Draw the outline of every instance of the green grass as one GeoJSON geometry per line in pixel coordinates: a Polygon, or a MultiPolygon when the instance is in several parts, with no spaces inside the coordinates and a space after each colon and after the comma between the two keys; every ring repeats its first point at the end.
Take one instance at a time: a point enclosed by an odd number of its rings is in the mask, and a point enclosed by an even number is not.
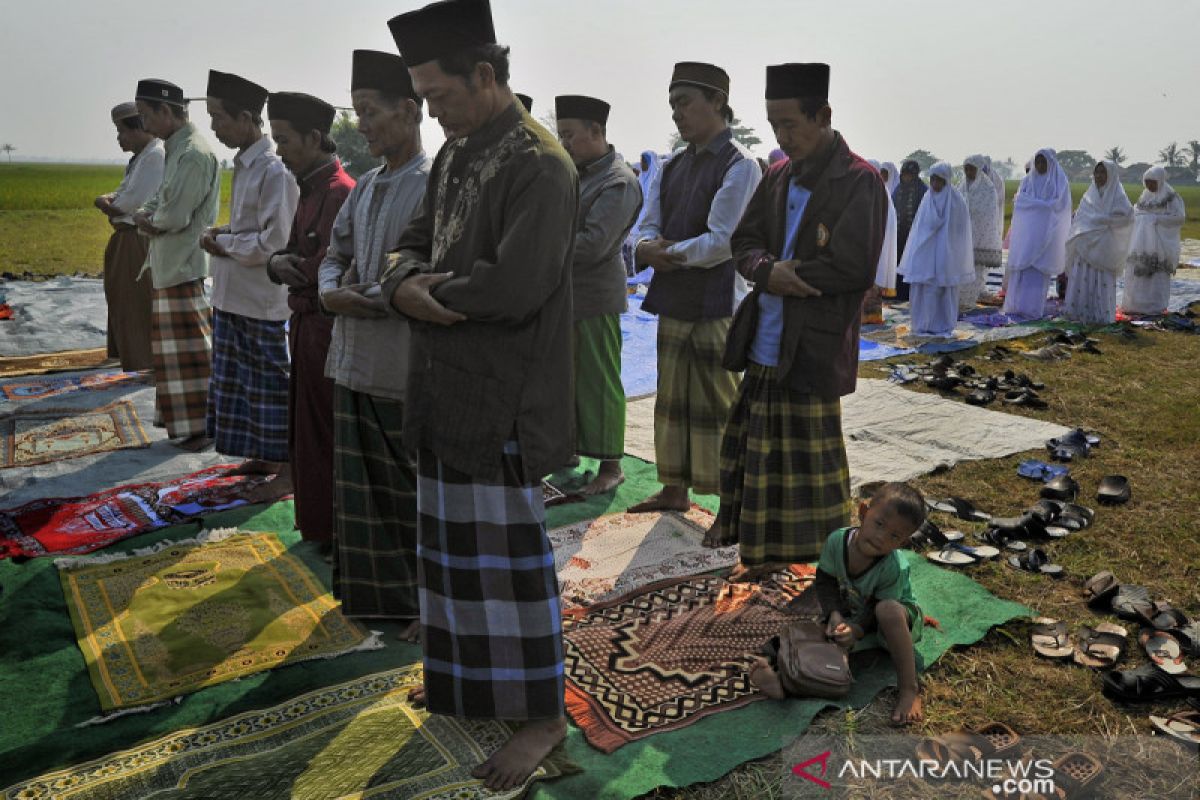
{"type": "MultiPolygon", "coordinates": [[[[1174,187],[1185,203],[1187,218],[1182,230],[1182,239],[1200,239],[1200,186],[1184,186],[1174,187]]],[[[1012,201],[1019,186],[1019,181],[1006,181],[1006,206],[1005,210],[1006,230],[1012,215],[1012,201]]],[[[1090,184],[1086,183],[1071,183],[1073,207],[1077,207],[1080,200],[1090,184]]],[[[1123,182],[1128,196],[1132,202],[1136,203],[1141,194],[1143,187],[1141,183],[1129,183],[1123,182]]]]}
{"type": "MultiPolygon", "coordinates": [[[[102,272],[104,247],[112,230],[105,216],[93,207],[95,197],[114,190],[122,179],[123,167],[118,165],[0,164],[0,271],[46,275],[82,273],[98,275],[102,272]]],[[[219,219],[227,219],[231,173],[225,170],[222,174],[222,199],[219,219]]]]}

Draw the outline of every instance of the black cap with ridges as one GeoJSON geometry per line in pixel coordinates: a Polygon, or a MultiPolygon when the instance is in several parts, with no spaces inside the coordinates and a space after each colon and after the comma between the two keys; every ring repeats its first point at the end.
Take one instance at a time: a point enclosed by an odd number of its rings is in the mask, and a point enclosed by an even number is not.
{"type": "Polygon", "coordinates": [[[573,95],[556,96],[555,103],[555,113],[557,119],[577,119],[594,122],[605,125],[609,115],[610,105],[602,100],[586,96],[573,95]]]}
{"type": "Polygon", "coordinates": [[[441,0],[414,11],[399,15],[389,20],[388,25],[401,55],[409,66],[417,66],[451,54],[477,46],[496,43],[496,39],[489,0],[441,0]]]}

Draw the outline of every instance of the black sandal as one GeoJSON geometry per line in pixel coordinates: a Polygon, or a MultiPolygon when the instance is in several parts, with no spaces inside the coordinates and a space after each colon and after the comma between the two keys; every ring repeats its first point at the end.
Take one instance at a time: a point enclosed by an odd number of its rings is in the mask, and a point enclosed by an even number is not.
{"type": "Polygon", "coordinates": [[[1102,690],[1108,697],[1127,702],[1153,702],[1173,698],[1200,698],[1200,677],[1187,675],[1174,676],[1162,671],[1149,662],[1133,670],[1115,670],[1102,675],[1102,690]]]}
{"type": "Polygon", "coordinates": [[[1067,502],[1073,502],[1078,495],[1079,485],[1068,473],[1058,476],[1047,482],[1039,491],[1039,496],[1043,498],[1067,502]]]}
{"type": "Polygon", "coordinates": [[[1113,573],[1106,570],[1098,573],[1087,580],[1084,587],[1086,602],[1089,607],[1096,610],[1111,610],[1111,601],[1116,595],[1120,587],[1113,573]]]}
{"type": "Polygon", "coordinates": [[[1051,563],[1045,552],[1038,548],[1032,548],[1018,555],[1013,555],[1008,558],[1008,564],[1015,569],[1032,573],[1048,575],[1057,579],[1062,578],[1065,574],[1064,568],[1060,565],[1051,563]]]}
{"type": "Polygon", "coordinates": [[[1109,475],[1103,477],[1099,484],[1096,497],[1097,502],[1106,505],[1117,505],[1127,503],[1131,498],[1131,489],[1128,478],[1122,475],[1109,475]]]}
{"type": "Polygon", "coordinates": [[[1111,623],[1101,623],[1093,628],[1085,626],[1080,628],[1074,653],[1074,662],[1082,666],[1097,669],[1105,669],[1114,667],[1124,655],[1126,651],[1128,632],[1125,628],[1111,623]]]}

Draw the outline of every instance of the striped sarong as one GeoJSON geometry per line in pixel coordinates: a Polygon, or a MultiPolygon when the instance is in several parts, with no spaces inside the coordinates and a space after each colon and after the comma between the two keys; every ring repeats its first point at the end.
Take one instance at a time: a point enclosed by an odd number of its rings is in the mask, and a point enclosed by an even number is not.
{"type": "Polygon", "coordinates": [[[605,460],[621,458],[624,452],[626,401],[621,375],[621,356],[622,338],[619,315],[609,314],[576,321],[574,347],[577,451],[579,455],[605,460]]]}
{"type": "Polygon", "coordinates": [[[402,402],[353,391],[341,385],[334,385],[334,596],[341,600],[344,613],[352,617],[410,619],[418,618],[416,546],[416,483],[413,465],[401,446],[403,411],[402,402]]]}
{"type": "Polygon", "coordinates": [[[153,369],[151,326],[152,283],[150,274],[139,275],[146,260],[148,251],[148,239],[140,235],[134,226],[116,222],[105,250],[104,259],[103,285],[107,308],[107,352],[110,357],[119,358],[122,371],[139,371],[153,369]]]}
{"type": "Polygon", "coordinates": [[[220,454],[274,462],[288,462],[288,402],[290,363],[284,322],[254,319],[214,308],[212,372],[207,409],[207,433],[215,442],[215,450],[220,454]]]}
{"type": "Polygon", "coordinates": [[[156,413],[166,427],[169,438],[188,437],[205,433],[207,401],[211,369],[211,352],[212,342],[211,309],[204,292],[203,280],[195,280],[164,289],[154,289],[152,298],[151,341],[156,389],[156,413]]]}
{"type": "Polygon", "coordinates": [[[748,566],[770,563],[800,563],[818,560],[825,538],[836,529],[849,525],[851,506],[848,463],[842,434],[840,399],[825,399],[788,389],[775,381],[775,369],[751,363],[745,374],[738,400],[730,417],[721,446],[721,504],[716,524],[723,540],[738,542],[741,562],[748,566]]]}
{"type": "Polygon", "coordinates": [[[723,368],[721,364],[731,319],[687,322],[660,316],[658,326],[658,382],[655,406],[655,441],[656,463],[659,481],[664,485],[690,487],[700,494],[716,494],[719,488],[721,437],[738,391],[739,376],[723,368]]]}
{"type": "Polygon", "coordinates": [[[540,483],[526,483],[517,442],[504,445],[502,477],[496,482],[481,482],[444,464],[426,449],[418,455],[418,567],[424,658],[424,678],[429,711],[461,717],[513,720],[554,719],[564,714],[564,682],[561,613],[553,553],[544,524],[545,513],[540,483]]]}

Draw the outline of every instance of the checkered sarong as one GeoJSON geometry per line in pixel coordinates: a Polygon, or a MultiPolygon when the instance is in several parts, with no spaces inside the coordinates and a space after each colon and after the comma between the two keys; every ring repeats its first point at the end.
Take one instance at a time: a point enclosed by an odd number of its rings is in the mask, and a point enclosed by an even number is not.
{"type": "Polygon", "coordinates": [[[522,462],[516,441],[505,444],[501,483],[480,482],[440,462],[430,451],[422,450],[418,457],[418,569],[424,654],[424,678],[429,708],[431,712],[461,717],[513,720],[554,719],[564,714],[564,683],[561,615],[552,548],[546,535],[541,485],[524,483],[522,462]]]}
{"type": "Polygon", "coordinates": [[[417,595],[415,474],[411,461],[401,448],[403,403],[334,385],[334,595],[342,601],[344,613],[352,617],[412,619],[419,617],[417,595]]]}
{"type": "Polygon", "coordinates": [[[692,487],[699,494],[715,494],[719,487],[721,437],[738,391],[739,377],[721,366],[731,318],[690,322],[660,316],[658,326],[658,384],[654,416],[656,463],[659,481],[664,485],[692,487]]]}
{"type": "Polygon", "coordinates": [[[738,541],[741,562],[748,566],[769,563],[803,563],[817,560],[826,537],[834,530],[849,525],[851,505],[848,463],[842,434],[840,399],[825,399],[788,389],[775,381],[775,369],[750,363],[721,445],[721,505],[716,523],[723,539],[738,541]]]}
{"type": "Polygon", "coordinates": [[[207,410],[207,433],[215,442],[216,451],[224,455],[275,462],[288,462],[288,400],[290,364],[284,321],[259,320],[214,309],[212,371],[207,410]]]}
{"type": "Polygon", "coordinates": [[[151,345],[156,386],[156,412],[172,438],[205,434],[205,416],[211,368],[212,331],[211,322],[211,308],[204,294],[203,280],[196,280],[163,289],[152,290],[151,345]]]}

